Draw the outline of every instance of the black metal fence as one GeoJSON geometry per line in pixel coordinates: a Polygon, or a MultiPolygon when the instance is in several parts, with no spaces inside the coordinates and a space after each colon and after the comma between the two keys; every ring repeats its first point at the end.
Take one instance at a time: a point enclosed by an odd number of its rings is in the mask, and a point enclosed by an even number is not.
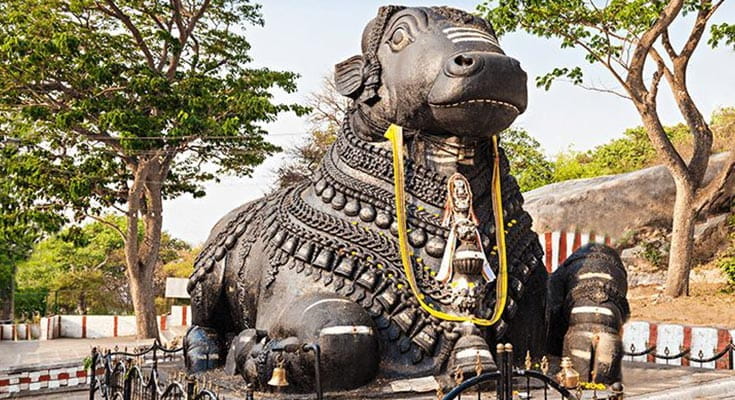
{"type": "Polygon", "coordinates": [[[184,377],[181,382],[171,379],[166,382],[160,377],[158,369],[159,362],[180,361],[183,353],[183,348],[164,348],[157,339],[152,346],[135,349],[129,352],[125,349],[122,351],[100,350],[93,348],[89,363],[90,379],[89,399],[120,400],[224,400],[223,396],[191,377],[184,377]]]}
{"type": "Polygon", "coordinates": [[[498,371],[483,373],[478,369],[476,376],[465,380],[460,371],[455,374],[457,385],[446,395],[439,393],[438,397],[444,400],[461,400],[464,395],[470,398],[475,397],[479,400],[485,397],[485,392],[491,392],[494,385],[495,400],[532,399],[568,399],[573,400],[582,399],[585,387],[592,391],[590,398],[594,399],[621,400],[623,396],[622,386],[612,388],[608,392],[601,390],[598,394],[598,388],[604,385],[588,384],[581,382],[576,382],[571,389],[566,387],[548,375],[548,362],[545,357],[537,370],[532,369],[530,357],[526,358],[525,369],[513,368],[513,350],[511,345],[505,345],[498,345],[497,352],[498,371]]]}
{"type": "Polygon", "coordinates": [[[697,366],[691,363],[698,363],[699,367],[703,367],[703,363],[716,362],[727,356],[727,369],[734,369],[735,351],[735,345],[732,340],[721,350],[714,349],[712,357],[704,357],[704,352],[700,349],[695,357],[691,355],[692,350],[691,347],[687,348],[682,347],[678,349],[678,353],[672,354],[671,350],[667,345],[663,350],[663,354],[657,353],[657,346],[646,346],[645,350],[638,351],[635,345],[631,344],[628,351],[624,351],[625,356],[630,357],[630,361],[634,361],[634,357],[647,356],[653,359],[665,360],[666,364],[673,360],[682,359],[688,360],[691,366],[697,366]]]}
{"type": "MultiPolygon", "coordinates": [[[[89,399],[118,400],[224,400],[224,396],[191,376],[176,373],[176,379],[162,379],[159,373],[159,363],[182,361],[183,348],[165,348],[157,339],[151,346],[128,349],[101,350],[94,347],[88,362],[90,373],[89,399]]],[[[447,394],[438,393],[438,398],[445,400],[461,400],[463,396],[480,399],[494,391],[496,400],[511,400],[515,398],[556,399],[576,400],[585,397],[596,399],[618,400],[623,398],[622,387],[605,387],[599,384],[579,382],[570,386],[558,382],[556,377],[548,376],[549,364],[545,357],[535,370],[528,355],[524,368],[514,368],[513,363],[513,350],[511,345],[498,345],[497,352],[498,371],[484,373],[478,368],[476,376],[465,380],[461,370],[455,373],[456,386],[447,394]],[[583,396],[585,389],[593,392],[588,396],[583,396]]],[[[715,362],[727,356],[729,368],[733,368],[733,357],[735,353],[735,346],[732,342],[711,357],[705,357],[700,350],[697,357],[691,356],[691,348],[681,349],[674,355],[667,346],[660,355],[656,351],[655,345],[638,352],[633,344],[624,354],[631,358],[644,355],[668,361],[680,358],[696,363],[715,362]]],[[[312,349],[305,345],[302,349],[315,351],[318,360],[319,347],[312,349]]],[[[288,352],[299,351],[300,347],[295,349],[285,348],[279,350],[288,352]]],[[[252,390],[247,390],[247,399],[253,399],[252,390]]],[[[317,387],[317,399],[321,398],[321,388],[317,387]]],[[[320,369],[317,360],[316,371],[320,369]]]]}

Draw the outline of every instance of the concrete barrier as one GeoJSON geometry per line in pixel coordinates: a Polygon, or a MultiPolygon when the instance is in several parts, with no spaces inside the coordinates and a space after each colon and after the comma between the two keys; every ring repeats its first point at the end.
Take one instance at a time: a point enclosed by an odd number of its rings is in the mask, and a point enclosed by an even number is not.
{"type": "MultiPolygon", "coordinates": [[[[19,392],[34,391],[49,388],[69,387],[87,384],[88,380],[87,372],[84,368],[80,360],[79,362],[59,364],[46,367],[24,368],[25,367],[0,372],[0,398],[15,397],[19,392]]],[[[99,369],[97,374],[104,373],[104,370],[99,369]]]]}
{"type": "MultiPolygon", "coordinates": [[[[668,347],[668,354],[672,356],[678,354],[685,349],[690,349],[689,357],[697,359],[707,359],[724,350],[735,337],[735,330],[730,330],[719,328],[695,326],[686,326],[675,324],[660,324],[643,321],[630,321],[624,326],[623,335],[623,342],[624,350],[629,353],[636,353],[641,352],[652,346],[656,346],[655,354],[666,355],[668,347]]],[[[653,362],[661,364],[689,366],[713,369],[729,369],[729,356],[725,355],[716,361],[704,362],[692,362],[685,358],[679,358],[668,360],[657,358],[651,354],[632,357],[626,355],[625,360],[645,362],[653,362]]]]}
{"type": "MultiPolygon", "coordinates": [[[[134,315],[119,316],[115,315],[58,315],[41,318],[39,324],[0,324],[0,340],[31,340],[35,339],[48,340],[59,338],[102,338],[107,337],[130,336],[136,334],[136,324],[134,315]]],[[[191,306],[172,306],[170,314],[157,316],[157,322],[160,330],[164,330],[178,326],[188,326],[192,324],[191,306]]]]}

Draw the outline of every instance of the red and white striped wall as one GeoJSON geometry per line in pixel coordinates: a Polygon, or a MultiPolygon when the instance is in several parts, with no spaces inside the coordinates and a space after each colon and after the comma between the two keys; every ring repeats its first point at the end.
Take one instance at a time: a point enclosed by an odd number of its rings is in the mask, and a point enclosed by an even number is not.
{"type": "MultiPolygon", "coordinates": [[[[644,350],[651,346],[655,345],[657,354],[664,355],[667,347],[670,355],[676,355],[686,348],[691,348],[690,357],[695,358],[709,358],[726,348],[735,336],[735,329],[730,330],[726,329],[709,327],[687,326],[675,324],[660,324],[643,321],[630,321],[624,326],[623,341],[624,351],[630,352],[633,344],[636,353],[644,350]]],[[[691,366],[713,369],[728,369],[728,357],[727,355],[716,361],[701,363],[693,362],[691,366]]],[[[666,360],[656,359],[653,355],[634,356],[632,361],[647,362],[655,362],[661,364],[667,364],[666,360]]],[[[690,361],[684,358],[680,358],[668,361],[668,365],[675,365],[690,366],[690,361]]],[[[627,355],[624,360],[632,360],[627,355]]]]}
{"type": "Polygon", "coordinates": [[[580,247],[589,243],[602,243],[610,245],[612,241],[611,237],[607,235],[596,234],[595,232],[583,232],[577,231],[571,232],[562,230],[558,231],[539,233],[539,239],[545,254],[544,262],[548,272],[553,272],[570,255],[580,247]]]}
{"type": "MultiPolygon", "coordinates": [[[[58,315],[40,319],[40,323],[34,324],[6,324],[0,325],[0,340],[48,340],[62,337],[67,338],[95,338],[129,336],[136,334],[135,316],[97,315],[58,315]]],[[[174,326],[190,326],[192,319],[190,306],[172,306],[170,314],[158,316],[157,320],[160,330],[165,330],[174,326]]]]}
{"type": "MultiPolygon", "coordinates": [[[[81,362],[76,362],[64,365],[31,370],[21,368],[14,370],[4,372],[0,372],[0,398],[12,397],[15,393],[29,391],[35,391],[48,388],[50,389],[62,387],[67,387],[88,384],[87,372],[81,364],[81,362]]],[[[98,374],[104,373],[104,370],[100,368],[98,374]]]]}

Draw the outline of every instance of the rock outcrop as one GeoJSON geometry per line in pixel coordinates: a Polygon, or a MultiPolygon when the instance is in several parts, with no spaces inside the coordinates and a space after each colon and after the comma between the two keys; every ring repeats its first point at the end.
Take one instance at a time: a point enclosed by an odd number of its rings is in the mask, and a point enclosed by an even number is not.
{"type": "MultiPolygon", "coordinates": [[[[637,230],[642,227],[670,227],[675,196],[675,187],[673,179],[665,166],[657,166],[629,173],[567,181],[544,186],[524,194],[525,200],[524,208],[533,216],[533,227],[536,232],[568,230],[592,231],[618,238],[630,230],[637,230]]],[[[718,153],[711,157],[705,180],[709,182],[719,173],[728,161],[729,153],[718,153]]],[[[726,186],[727,194],[719,197],[719,204],[715,204],[710,208],[714,209],[722,207],[724,202],[735,197],[735,175],[726,186]]]]}

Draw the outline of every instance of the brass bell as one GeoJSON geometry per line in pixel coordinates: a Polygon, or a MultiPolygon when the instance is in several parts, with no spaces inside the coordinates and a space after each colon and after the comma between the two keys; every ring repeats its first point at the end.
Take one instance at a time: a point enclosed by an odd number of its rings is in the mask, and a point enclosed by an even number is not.
{"type": "Polygon", "coordinates": [[[563,357],[561,361],[561,369],[557,375],[557,379],[560,385],[568,389],[573,389],[579,387],[579,381],[580,375],[573,367],[572,360],[568,357],[563,357]]]}
{"type": "Polygon", "coordinates": [[[282,356],[280,356],[277,366],[273,370],[271,379],[268,381],[268,385],[278,387],[282,387],[290,385],[287,380],[286,374],[285,363],[282,356]]]}

